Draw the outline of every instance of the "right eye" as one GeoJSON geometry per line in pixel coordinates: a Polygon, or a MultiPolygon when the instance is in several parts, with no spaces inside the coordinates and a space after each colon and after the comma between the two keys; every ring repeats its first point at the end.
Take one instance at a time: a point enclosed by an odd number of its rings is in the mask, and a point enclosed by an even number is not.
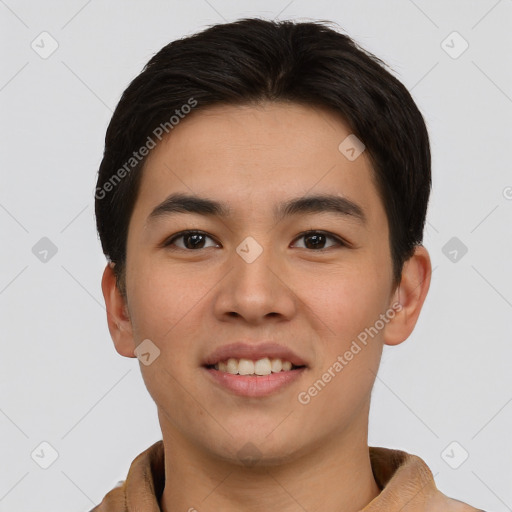
{"type": "MultiPolygon", "coordinates": [[[[205,240],[208,239],[213,240],[213,238],[203,232],[199,231],[186,230],[181,232],[174,235],[165,242],[164,242],[163,246],[171,249],[172,250],[176,249],[187,250],[193,250],[209,248],[204,246],[205,240]],[[176,240],[183,240],[183,245],[176,244],[176,240]]],[[[213,246],[218,246],[218,244],[213,246]]]]}

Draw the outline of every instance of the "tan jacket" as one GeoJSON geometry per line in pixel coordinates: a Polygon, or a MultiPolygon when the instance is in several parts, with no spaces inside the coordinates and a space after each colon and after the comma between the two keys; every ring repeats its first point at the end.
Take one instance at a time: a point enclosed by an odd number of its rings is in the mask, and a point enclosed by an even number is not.
{"type": "MultiPolygon", "coordinates": [[[[361,512],[485,512],[457,500],[447,497],[437,489],[430,469],[420,457],[403,451],[378,447],[369,447],[372,470],[381,493],[366,506],[361,512]]],[[[164,451],[163,442],[161,439],[136,457],[132,463],[125,481],[106,495],[101,503],[89,512],[161,512],[159,501],[163,491],[165,480],[164,451]]]]}

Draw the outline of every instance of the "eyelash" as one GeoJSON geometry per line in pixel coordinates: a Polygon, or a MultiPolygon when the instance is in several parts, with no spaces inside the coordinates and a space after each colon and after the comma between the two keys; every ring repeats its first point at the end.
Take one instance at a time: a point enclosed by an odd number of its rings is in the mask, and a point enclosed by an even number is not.
{"type": "MultiPolygon", "coordinates": [[[[203,235],[213,240],[218,243],[215,239],[203,231],[195,230],[185,230],[174,235],[165,241],[161,246],[168,248],[178,239],[191,235],[203,235]]],[[[309,230],[299,234],[294,240],[294,241],[312,234],[322,234],[338,243],[338,247],[349,247],[349,244],[337,236],[325,231],[319,230],[309,230]]],[[[211,247],[196,249],[192,249],[177,247],[175,247],[170,250],[182,250],[191,252],[198,251],[202,249],[206,249],[211,247]]],[[[321,249],[309,249],[313,252],[324,252],[335,247],[333,246],[321,249]]]]}

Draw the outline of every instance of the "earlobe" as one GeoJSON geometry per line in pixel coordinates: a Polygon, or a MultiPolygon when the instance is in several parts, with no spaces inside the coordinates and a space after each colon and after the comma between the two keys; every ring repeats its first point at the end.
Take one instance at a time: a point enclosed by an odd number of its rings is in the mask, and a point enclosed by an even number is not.
{"type": "Polygon", "coordinates": [[[393,318],[386,326],[384,333],[384,343],[387,345],[398,345],[407,339],[413,331],[418,319],[430,286],[431,274],[431,263],[429,254],[426,248],[418,244],[412,257],[404,263],[401,281],[394,294],[391,307],[394,303],[396,312],[393,318]]]}
{"type": "Polygon", "coordinates": [[[114,264],[108,263],[103,273],[101,285],[106,307],[108,328],[116,349],[118,353],[126,357],[137,357],[134,353],[135,343],[134,345],[131,320],[128,313],[128,309],[125,301],[117,286],[115,275],[113,270],[114,264]]]}

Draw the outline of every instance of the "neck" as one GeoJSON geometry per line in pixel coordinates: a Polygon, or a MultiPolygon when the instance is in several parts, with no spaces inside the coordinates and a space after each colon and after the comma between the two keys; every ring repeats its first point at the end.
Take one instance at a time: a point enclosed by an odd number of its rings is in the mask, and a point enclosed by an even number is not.
{"type": "Polygon", "coordinates": [[[166,482],[160,505],[164,512],[190,511],[213,512],[220,510],[224,512],[265,512],[276,508],[282,512],[290,512],[300,510],[321,510],[327,512],[358,512],[380,493],[372,472],[367,441],[367,421],[366,428],[352,428],[350,432],[331,436],[325,440],[319,441],[315,447],[309,447],[285,462],[262,459],[252,466],[242,464],[238,461],[227,461],[214,454],[201,449],[174,430],[162,428],[165,451],[165,468],[166,482]]]}

